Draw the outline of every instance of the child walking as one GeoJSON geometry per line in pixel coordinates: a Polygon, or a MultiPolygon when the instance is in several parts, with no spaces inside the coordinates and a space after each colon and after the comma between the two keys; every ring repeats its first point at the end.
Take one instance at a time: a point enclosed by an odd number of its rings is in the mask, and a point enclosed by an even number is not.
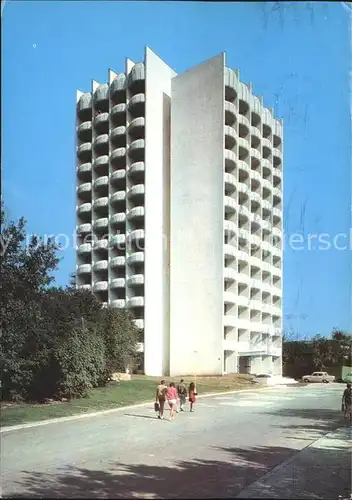
{"type": "Polygon", "coordinates": [[[193,408],[196,401],[197,391],[196,393],[196,388],[194,382],[191,382],[189,386],[189,396],[190,408],[190,412],[193,412],[194,410],[193,408]]]}

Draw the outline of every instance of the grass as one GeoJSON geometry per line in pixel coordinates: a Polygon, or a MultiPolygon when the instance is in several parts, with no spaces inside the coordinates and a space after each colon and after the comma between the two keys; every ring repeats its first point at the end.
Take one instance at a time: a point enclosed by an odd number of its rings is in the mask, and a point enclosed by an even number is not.
{"type": "MultiPolygon", "coordinates": [[[[160,381],[160,377],[149,377],[142,375],[133,375],[131,381],[111,382],[105,387],[92,389],[86,397],[62,403],[44,404],[22,404],[2,406],[1,411],[1,423],[2,427],[61,417],[110,409],[146,402],[153,402],[157,383],[160,381]]],[[[197,389],[199,394],[230,391],[252,388],[250,376],[233,374],[235,375],[201,377],[197,377],[197,389]]],[[[194,380],[194,376],[183,376],[187,384],[194,380]]],[[[168,382],[172,380],[165,377],[168,382]]],[[[177,376],[176,382],[180,379],[177,376]]]]}

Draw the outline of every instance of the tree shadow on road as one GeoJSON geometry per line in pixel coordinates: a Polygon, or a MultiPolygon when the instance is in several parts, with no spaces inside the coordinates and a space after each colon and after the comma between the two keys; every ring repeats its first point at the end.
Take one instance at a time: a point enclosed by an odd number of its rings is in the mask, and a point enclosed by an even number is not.
{"type": "Polygon", "coordinates": [[[264,413],[267,415],[271,415],[276,418],[281,417],[287,417],[287,424],[273,424],[274,427],[278,427],[285,428],[294,432],[295,430],[297,439],[300,437],[299,431],[303,432],[313,432],[318,436],[349,424],[344,418],[342,412],[338,410],[324,409],[315,409],[281,408],[272,412],[268,411],[264,413]],[[297,425],[297,419],[301,419],[302,423],[297,425]],[[294,420],[294,424],[290,422],[290,418],[294,420]]]}
{"type": "MultiPolygon", "coordinates": [[[[197,460],[172,462],[161,466],[159,460],[157,465],[143,463],[131,465],[118,462],[101,464],[102,470],[92,470],[80,467],[70,467],[60,470],[55,474],[25,472],[25,476],[16,489],[23,494],[6,494],[7,497],[18,498],[22,497],[67,498],[148,498],[152,499],[187,498],[233,498],[276,466],[294,455],[296,450],[291,448],[266,446],[246,449],[236,448],[214,448],[211,455],[220,457],[216,460],[197,460]]],[[[278,496],[271,487],[263,487],[274,498],[278,498],[282,492],[278,496]]],[[[327,453],[324,449],[319,457],[319,463],[323,464],[327,453]]],[[[296,493],[282,498],[307,498],[296,493]]],[[[335,499],[343,488],[340,482],[346,478],[339,477],[340,490],[336,489],[335,499]]],[[[295,482],[294,477],[288,477],[289,488],[295,482]]],[[[330,498],[319,495],[317,498],[330,498]]],[[[335,449],[335,453],[342,451],[335,449]]]]}

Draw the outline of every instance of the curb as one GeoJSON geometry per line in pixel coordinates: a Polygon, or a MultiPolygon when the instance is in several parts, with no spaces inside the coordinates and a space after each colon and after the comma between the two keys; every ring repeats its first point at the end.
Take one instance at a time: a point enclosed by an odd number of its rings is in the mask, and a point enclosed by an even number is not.
{"type": "MultiPolygon", "coordinates": [[[[145,407],[152,404],[150,400],[149,401],[132,405],[93,412],[55,418],[10,426],[6,426],[0,429],[0,434],[13,431],[37,427],[51,424],[78,420],[86,418],[90,418],[102,415],[106,415],[112,413],[116,413],[136,408],[145,407]]],[[[245,392],[252,392],[265,391],[274,388],[275,386],[264,387],[263,388],[257,387],[253,389],[247,389],[214,393],[207,393],[198,396],[198,399],[202,398],[211,397],[229,394],[233,394],[245,392]]]]}

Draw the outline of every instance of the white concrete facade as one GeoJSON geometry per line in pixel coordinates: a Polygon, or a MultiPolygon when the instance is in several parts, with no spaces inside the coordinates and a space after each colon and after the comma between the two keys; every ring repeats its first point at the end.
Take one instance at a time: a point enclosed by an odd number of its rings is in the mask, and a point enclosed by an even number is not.
{"type": "Polygon", "coordinates": [[[226,67],[224,53],[178,75],[147,47],[144,62],[135,63],[126,58],[125,71],[119,74],[109,70],[108,84],[92,83],[92,91],[88,93],[77,92],[77,144],[76,185],[77,246],[76,285],[91,290],[103,304],[130,309],[138,325],[144,332],[144,370],[147,375],[220,374],[230,372],[281,373],[282,287],[282,125],[252,92],[250,85],[240,83],[238,72],[226,67]]]}

